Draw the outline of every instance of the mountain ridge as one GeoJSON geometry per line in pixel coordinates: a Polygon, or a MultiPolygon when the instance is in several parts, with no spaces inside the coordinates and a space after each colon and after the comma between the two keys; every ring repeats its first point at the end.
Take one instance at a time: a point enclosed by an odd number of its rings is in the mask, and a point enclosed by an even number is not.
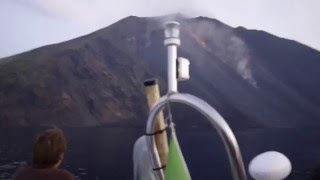
{"type": "MultiPolygon", "coordinates": [[[[130,16],[107,27],[72,40],[39,48],[0,60],[0,113],[0,126],[31,126],[45,124],[76,126],[92,126],[114,124],[134,126],[144,124],[148,109],[144,98],[142,83],[145,78],[157,77],[160,81],[162,95],[166,86],[166,51],[163,45],[163,32],[160,17],[156,20],[152,17],[144,18],[130,16]]],[[[297,42],[276,37],[268,33],[255,30],[248,30],[244,28],[233,28],[214,19],[203,17],[188,19],[178,18],[181,24],[181,38],[182,44],[179,50],[179,54],[190,59],[191,63],[191,79],[179,85],[181,90],[198,96],[207,101],[223,115],[233,128],[239,129],[257,127],[283,127],[310,126],[319,125],[318,120],[320,115],[317,111],[320,106],[320,98],[316,93],[320,88],[320,77],[316,70],[320,65],[320,53],[297,42]],[[300,72],[298,68],[302,68],[305,72],[300,72]],[[305,59],[303,64],[300,59],[305,59]]],[[[180,122],[186,117],[190,117],[185,124],[192,127],[207,126],[203,121],[197,122],[192,118],[199,119],[198,113],[190,112],[186,114],[182,107],[175,107],[176,115],[180,122]]]]}

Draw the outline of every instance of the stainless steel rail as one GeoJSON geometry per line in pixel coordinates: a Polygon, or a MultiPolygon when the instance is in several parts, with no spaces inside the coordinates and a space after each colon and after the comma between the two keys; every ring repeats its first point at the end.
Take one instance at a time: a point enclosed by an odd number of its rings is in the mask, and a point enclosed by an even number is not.
{"type": "MultiPolygon", "coordinates": [[[[208,119],[211,124],[217,131],[220,137],[223,141],[225,148],[227,152],[232,174],[234,180],[245,180],[247,179],[245,170],[239,146],[233,133],[229,126],[220,114],[206,102],[192,95],[179,93],[174,93],[176,94],[167,95],[160,98],[154,105],[151,109],[147,122],[146,133],[150,134],[154,132],[155,126],[155,118],[159,111],[160,111],[165,107],[167,103],[181,103],[189,106],[193,108],[198,111],[208,119]]],[[[152,162],[153,168],[157,168],[161,166],[160,164],[160,160],[156,146],[154,136],[147,136],[147,143],[150,155],[152,162]]],[[[155,171],[157,179],[164,180],[164,174],[163,170],[158,170],[160,171],[155,171]]]]}

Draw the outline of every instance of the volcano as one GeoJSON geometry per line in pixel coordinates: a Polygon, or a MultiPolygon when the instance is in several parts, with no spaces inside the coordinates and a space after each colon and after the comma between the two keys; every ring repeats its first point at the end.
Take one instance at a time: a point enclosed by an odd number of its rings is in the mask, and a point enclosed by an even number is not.
{"type": "MultiPolygon", "coordinates": [[[[219,111],[233,129],[259,128],[302,127],[311,127],[320,126],[320,52],[297,42],[277,37],[266,32],[248,29],[241,27],[233,28],[217,20],[204,17],[186,18],[179,16],[151,17],[147,18],[130,16],[96,32],[62,43],[45,46],[28,52],[5,58],[0,60],[0,127],[43,126],[51,125],[66,126],[143,126],[146,120],[148,109],[143,91],[143,80],[150,78],[159,78],[162,94],[166,88],[166,50],[163,44],[164,37],[163,24],[165,20],[175,20],[181,23],[181,38],[182,44],[178,49],[179,55],[189,59],[191,63],[190,70],[191,80],[179,83],[179,91],[195,95],[203,99],[219,111]]],[[[177,120],[184,126],[193,127],[199,127],[207,125],[198,114],[183,107],[178,106],[174,108],[177,120]]]]}

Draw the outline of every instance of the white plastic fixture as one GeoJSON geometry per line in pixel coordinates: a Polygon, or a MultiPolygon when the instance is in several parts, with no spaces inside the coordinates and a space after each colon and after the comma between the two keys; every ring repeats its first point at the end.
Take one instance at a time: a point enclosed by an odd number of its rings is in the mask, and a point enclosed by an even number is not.
{"type": "Polygon", "coordinates": [[[274,151],[268,151],[257,156],[250,162],[249,167],[249,172],[252,178],[256,180],[281,180],[286,178],[290,173],[292,168],[290,160],[284,155],[281,153],[274,151]]]}
{"type": "Polygon", "coordinates": [[[184,81],[190,79],[189,71],[189,67],[190,63],[188,59],[181,57],[179,57],[178,60],[178,80],[180,81],[184,81]]]}

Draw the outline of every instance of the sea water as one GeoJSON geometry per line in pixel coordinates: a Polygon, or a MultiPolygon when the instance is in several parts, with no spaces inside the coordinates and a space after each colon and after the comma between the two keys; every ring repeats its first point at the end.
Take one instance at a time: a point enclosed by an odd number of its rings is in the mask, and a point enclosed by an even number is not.
{"type": "MultiPolygon", "coordinates": [[[[144,128],[104,128],[63,128],[68,141],[68,148],[62,168],[67,169],[75,175],[76,179],[89,180],[127,180],[131,180],[133,176],[133,172],[132,151],[135,140],[144,133],[144,128]]],[[[242,152],[246,168],[251,159],[258,154],[267,151],[274,150],[279,151],[288,156],[292,163],[293,169],[289,179],[307,179],[311,172],[317,165],[320,160],[320,129],[254,129],[243,131],[235,132],[239,144],[242,152]]],[[[227,155],[222,142],[218,136],[213,130],[205,129],[177,129],[178,138],[189,169],[193,180],[217,179],[222,180],[231,178],[227,155]]],[[[0,180],[10,179],[15,170],[21,165],[30,163],[32,158],[32,143],[34,136],[42,130],[38,128],[13,128],[9,129],[0,129],[0,180]]]]}

